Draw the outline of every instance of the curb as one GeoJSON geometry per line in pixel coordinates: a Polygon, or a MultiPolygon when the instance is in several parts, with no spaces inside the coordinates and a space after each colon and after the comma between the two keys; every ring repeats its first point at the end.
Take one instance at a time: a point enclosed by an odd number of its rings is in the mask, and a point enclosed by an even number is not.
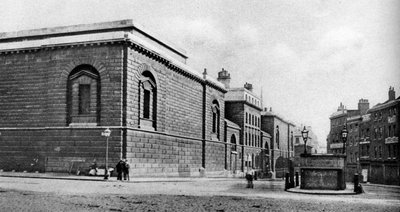
{"type": "Polygon", "coordinates": [[[391,188],[395,188],[400,189],[400,186],[398,185],[393,185],[377,184],[365,183],[361,183],[362,186],[374,186],[378,187],[391,188]]]}
{"type": "Polygon", "coordinates": [[[285,191],[295,193],[307,194],[314,195],[356,195],[359,194],[353,191],[348,189],[344,190],[309,190],[296,188],[292,188],[285,191]]]}
{"type": "Polygon", "coordinates": [[[99,177],[98,179],[92,178],[82,178],[70,177],[66,177],[48,176],[41,176],[23,175],[14,175],[4,174],[0,174],[0,177],[6,177],[23,178],[27,178],[44,179],[50,179],[67,180],[72,180],[89,181],[110,181],[110,180],[105,180],[99,177]]]}
{"type": "Polygon", "coordinates": [[[206,179],[216,181],[222,181],[239,179],[241,178],[216,178],[212,177],[206,178],[208,177],[202,178],[178,178],[180,177],[172,178],[153,178],[151,177],[147,178],[143,178],[143,177],[130,180],[131,181],[119,181],[115,179],[117,178],[112,179],[110,178],[106,180],[103,179],[103,176],[94,177],[80,176],[81,177],[73,176],[57,176],[42,174],[38,174],[38,175],[31,173],[17,173],[13,174],[9,173],[3,173],[5,172],[1,173],[0,172],[0,177],[21,178],[45,179],[68,180],[88,181],[107,182],[116,182],[139,183],[144,183],[167,182],[192,182],[198,180],[206,179]]]}

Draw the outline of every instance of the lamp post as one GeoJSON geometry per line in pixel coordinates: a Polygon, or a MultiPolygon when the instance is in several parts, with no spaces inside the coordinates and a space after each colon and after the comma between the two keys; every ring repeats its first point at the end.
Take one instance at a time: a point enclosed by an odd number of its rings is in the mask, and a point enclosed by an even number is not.
{"type": "Polygon", "coordinates": [[[346,187],[346,183],[345,185],[346,179],[346,172],[347,162],[346,151],[345,153],[346,148],[346,144],[348,133],[347,129],[346,124],[345,124],[341,132],[342,139],[343,143],[343,153],[345,157],[344,158],[344,164],[343,175],[343,179],[344,185],[343,186],[344,190],[346,187]]]}
{"type": "Polygon", "coordinates": [[[343,154],[346,154],[345,149],[346,149],[346,145],[347,137],[348,133],[346,125],[344,125],[344,127],[341,132],[342,136],[343,146],[343,154]]]}
{"type": "Polygon", "coordinates": [[[301,132],[304,143],[304,154],[307,154],[307,147],[306,145],[308,137],[308,132],[310,132],[306,129],[305,125],[304,128],[301,132]]]}
{"type": "Polygon", "coordinates": [[[105,137],[106,137],[106,153],[105,164],[105,168],[104,179],[107,180],[109,176],[108,169],[108,140],[111,134],[111,130],[108,128],[106,129],[105,130],[105,131],[100,134],[105,137]]]}

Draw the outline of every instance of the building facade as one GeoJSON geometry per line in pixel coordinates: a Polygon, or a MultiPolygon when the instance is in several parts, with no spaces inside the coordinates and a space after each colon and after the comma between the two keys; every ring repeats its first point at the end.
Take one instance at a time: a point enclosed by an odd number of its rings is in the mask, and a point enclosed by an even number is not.
{"type": "Polygon", "coordinates": [[[295,125],[292,123],[284,119],[280,116],[272,112],[272,108],[268,111],[266,107],[261,113],[261,129],[271,135],[271,147],[270,145],[271,153],[271,170],[275,176],[275,177],[280,178],[284,177],[284,174],[289,171],[288,167],[289,161],[294,158],[294,135],[295,125]]]}
{"type": "Polygon", "coordinates": [[[228,163],[226,156],[230,150],[225,135],[225,108],[224,95],[226,91],[224,85],[205,74],[201,74],[186,65],[187,56],[184,51],[167,42],[157,38],[154,34],[136,25],[130,19],[112,22],[40,29],[0,34],[0,70],[2,78],[0,82],[0,168],[4,170],[66,172],[77,169],[83,171],[94,162],[100,167],[105,167],[106,150],[106,139],[100,135],[107,128],[112,129],[108,142],[108,166],[113,167],[120,158],[126,158],[131,165],[132,175],[183,176],[197,176],[203,170],[210,174],[223,173],[228,163]]]}
{"type": "Polygon", "coordinates": [[[239,142],[241,149],[238,156],[241,163],[240,167],[241,171],[246,172],[252,170],[256,170],[266,174],[270,166],[270,136],[268,133],[261,131],[261,99],[257,95],[253,93],[253,89],[251,84],[247,83],[241,88],[230,88],[230,75],[227,70],[222,69],[218,74],[218,81],[224,84],[228,91],[225,95],[225,118],[238,125],[242,130],[240,136],[240,142],[239,142]]]}
{"type": "MultiPolygon", "coordinates": [[[[350,110],[346,109],[344,105],[341,102],[336,112],[333,113],[330,117],[330,132],[328,136],[327,143],[327,153],[334,154],[345,154],[345,150],[349,143],[347,142],[346,146],[344,147],[341,133],[345,125],[347,128],[347,122],[349,117],[349,121],[353,119],[359,120],[360,116],[365,114],[369,108],[369,104],[368,100],[364,99],[360,99],[358,105],[358,110],[350,110]]],[[[351,135],[348,136],[354,136],[354,133],[358,132],[358,129],[354,131],[355,132],[351,131],[351,135]]]]}
{"type": "Polygon", "coordinates": [[[340,127],[341,122],[346,118],[345,122],[348,132],[348,136],[345,150],[346,154],[346,180],[352,180],[355,173],[361,173],[364,182],[368,182],[386,184],[400,185],[400,160],[398,138],[400,133],[398,128],[399,124],[398,112],[400,108],[400,96],[396,100],[394,88],[390,87],[388,94],[388,100],[383,103],[378,104],[369,109],[369,105],[368,100],[360,99],[357,111],[352,111],[348,112],[344,107],[338,107],[344,109],[334,113],[331,117],[331,133],[329,134],[328,153],[336,153],[341,152],[336,150],[341,147],[335,148],[337,138],[340,138],[340,133],[344,126],[340,127]],[[339,125],[335,125],[337,122],[339,125]]]}
{"type": "Polygon", "coordinates": [[[387,184],[400,185],[400,150],[398,138],[400,134],[399,126],[400,120],[399,122],[398,112],[400,109],[400,96],[396,100],[394,88],[390,87],[388,93],[388,100],[383,103],[378,104],[371,108],[368,112],[370,115],[369,125],[371,129],[370,133],[362,134],[363,137],[369,137],[369,147],[367,151],[369,150],[369,158],[366,158],[369,163],[368,178],[367,179],[369,182],[387,184]]]}

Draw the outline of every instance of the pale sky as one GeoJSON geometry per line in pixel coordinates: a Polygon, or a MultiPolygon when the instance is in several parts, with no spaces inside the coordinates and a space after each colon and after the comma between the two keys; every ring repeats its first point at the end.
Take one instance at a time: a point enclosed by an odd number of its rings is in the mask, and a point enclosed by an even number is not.
{"type": "Polygon", "coordinates": [[[390,86],[395,86],[396,98],[400,93],[400,0],[353,0],[349,1],[329,0],[258,0],[229,1],[185,0],[145,0],[141,1],[129,0],[110,1],[54,0],[32,1],[2,0],[0,10],[0,32],[14,31],[37,28],[130,19],[187,51],[189,57],[188,64],[200,72],[206,67],[210,76],[216,77],[221,68],[227,69],[231,74],[231,87],[241,87],[246,82],[252,83],[256,94],[260,95],[262,88],[264,105],[287,119],[299,124],[311,125],[320,142],[324,144],[329,131],[329,117],[342,101],[349,109],[356,109],[358,100],[362,98],[369,99],[371,107],[377,103],[386,101],[388,97],[387,93],[390,86]]]}

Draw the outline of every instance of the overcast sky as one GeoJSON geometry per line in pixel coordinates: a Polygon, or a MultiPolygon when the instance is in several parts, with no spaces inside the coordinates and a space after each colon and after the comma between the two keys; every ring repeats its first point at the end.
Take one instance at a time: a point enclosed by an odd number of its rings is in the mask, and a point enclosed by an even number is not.
{"type": "Polygon", "coordinates": [[[231,87],[243,86],[245,82],[252,83],[258,96],[263,89],[264,106],[299,124],[311,125],[320,142],[325,142],[329,129],[329,117],[342,101],[349,109],[356,109],[359,98],[369,99],[371,106],[387,100],[389,87],[394,86],[398,97],[400,93],[400,0],[367,0],[331,1],[311,0],[305,1],[293,0],[289,1],[267,0],[252,1],[248,0],[239,1],[173,0],[167,1],[155,0],[83,1],[79,0],[35,1],[2,0],[0,10],[0,32],[56,26],[130,19],[186,50],[189,56],[188,64],[200,72],[206,67],[210,76],[217,77],[217,72],[224,68],[231,73],[231,87]]]}

